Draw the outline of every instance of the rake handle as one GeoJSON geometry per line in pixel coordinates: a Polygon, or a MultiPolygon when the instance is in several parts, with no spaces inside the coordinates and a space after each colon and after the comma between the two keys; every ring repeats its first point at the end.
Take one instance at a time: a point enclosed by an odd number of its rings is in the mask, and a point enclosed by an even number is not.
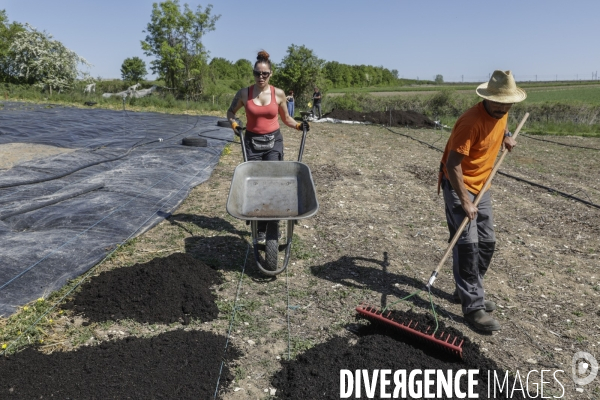
{"type": "MultiPolygon", "coordinates": [[[[464,229],[469,222],[468,216],[465,217],[454,235],[437,267],[432,273],[426,286],[428,291],[433,284],[440,270],[452,251],[464,229]]],[[[502,163],[505,157],[508,153],[506,147],[501,153],[500,159],[497,161],[490,174],[481,190],[476,197],[473,203],[476,207],[479,204],[483,195],[489,188],[493,179],[502,163]]],[[[513,139],[517,137],[522,127],[529,116],[529,113],[526,113],[517,127],[513,135],[513,139]]]]}

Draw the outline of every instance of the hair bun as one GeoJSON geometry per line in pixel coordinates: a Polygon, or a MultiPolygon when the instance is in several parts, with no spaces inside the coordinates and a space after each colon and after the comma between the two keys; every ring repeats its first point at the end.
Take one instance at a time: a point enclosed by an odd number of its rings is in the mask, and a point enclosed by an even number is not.
{"type": "Polygon", "coordinates": [[[257,56],[257,61],[269,61],[270,54],[263,50],[259,52],[257,56]]]}

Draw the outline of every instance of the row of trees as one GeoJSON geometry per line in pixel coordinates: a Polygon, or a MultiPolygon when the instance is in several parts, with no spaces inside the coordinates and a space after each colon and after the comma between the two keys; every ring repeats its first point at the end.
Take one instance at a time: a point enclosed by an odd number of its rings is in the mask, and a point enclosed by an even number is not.
{"type": "MultiPolygon", "coordinates": [[[[324,91],[330,88],[345,87],[359,87],[381,85],[392,85],[398,83],[398,71],[367,65],[348,65],[333,61],[328,62],[317,57],[312,50],[306,46],[292,45],[288,47],[287,52],[281,63],[273,65],[274,73],[271,83],[287,91],[293,90],[297,98],[309,98],[313,91],[313,87],[317,86],[324,91]]],[[[240,59],[234,63],[222,58],[213,58],[209,64],[211,76],[215,79],[229,79],[238,80],[233,84],[252,81],[252,64],[249,60],[240,59]]]]}
{"type": "Polygon", "coordinates": [[[377,67],[368,65],[348,65],[332,61],[323,64],[323,72],[325,79],[329,80],[334,88],[358,87],[384,85],[392,85],[398,83],[398,70],[391,71],[381,66],[377,67]]]}

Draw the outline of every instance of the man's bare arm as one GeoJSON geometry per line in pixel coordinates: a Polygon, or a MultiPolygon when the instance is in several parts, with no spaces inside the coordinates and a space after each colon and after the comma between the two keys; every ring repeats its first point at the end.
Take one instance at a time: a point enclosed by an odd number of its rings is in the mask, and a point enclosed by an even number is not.
{"type": "Polygon", "coordinates": [[[461,203],[463,209],[468,217],[472,220],[476,218],[478,209],[475,206],[470,199],[468,192],[464,183],[464,179],[462,171],[461,163],[465,156],[455,151],[450,151],[446,163],[446,167],[448,174],[449,181],[457,194],[461,203]]]}

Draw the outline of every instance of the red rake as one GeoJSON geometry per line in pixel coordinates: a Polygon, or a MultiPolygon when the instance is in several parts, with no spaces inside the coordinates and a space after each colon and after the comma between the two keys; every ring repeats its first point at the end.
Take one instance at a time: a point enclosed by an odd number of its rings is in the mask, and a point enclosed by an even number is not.
{"type": "Polygon", "coordinates": [[[450,352],[458,357],[462,358],[462,348],[464,339],[449,334],[444,332],[439,333],[439,338],[435,337],[436,332],[430,332],[433,327],[427,326],[424,332],[418,330],[418,322],[413,322],[411,319],[407,324],[396,321],[390,316],[391,312],[385,314],[374,307],[361,305],[355,308],[359,314],[370,321],[377,321],[393,327],[416,337],[450,352]]]}
{"type": "MultiPolygon", "coordinates": [[[[384,315],[384,311],[380,311],[374,307],[361,305],[355,309],[361,316],[373,322],[381,322],[389,326],[391,326],[417,338],[422,339],[428,344],[432,344],[442,349],[462,358],[462,348],[464,340],[444,332],[439,333],[439,338],[435,338],[436,331],[430,332],[432,328],[428,326],[423,330],[416,330],[418,323],[411,320],[408,324],[397,322],[391,316],[391,311],[384,315]]],[[[456,232],[438,266],[432,273],[426,286],[431,296],[431,288],[441,268],[451,253],[461,234],[469,221],[469,217],[465,217],[462,223],[456,232]]],[[[489,189],[492,180],[508,152],[504,149],[499,159],[492,170],[482,189],[474,200],[473,204],[477,206],[485,192],[489,189]]],[[[530,113],[526,113],[515,131],[513,138],[516,138],[530,113]]]]}

